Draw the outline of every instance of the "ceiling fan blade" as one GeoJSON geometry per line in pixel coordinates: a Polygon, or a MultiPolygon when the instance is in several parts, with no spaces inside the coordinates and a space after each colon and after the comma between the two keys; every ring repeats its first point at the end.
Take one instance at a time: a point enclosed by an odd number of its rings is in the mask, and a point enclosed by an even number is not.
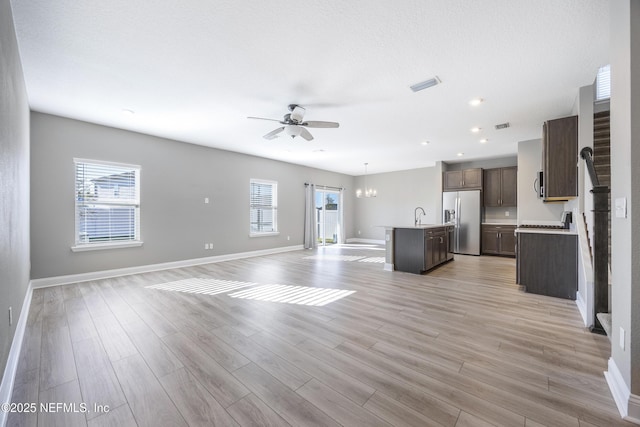
{"type": "Polygon", "coordinates": [[[248,119],[255,119],[260,120],[273,121],[278,122],[284,124],[281,120],[275,119],[265,118],[259,117],[255,117],[249,116],[248,119]]]}
{"type": "Polygon", "coordinates": [[[277,138],[279,133],[283,132],[285,128],[286,127],[281,127],[274,130],[263,136],[264,139],[271,140],[277,138]]]}
{"type": "Polygon", "coordinates": [[[314,128],[337,128],[339,127],[339,123],[335,122],[321,121],[308,121],[303,123],[299,125],[314,128]]]}
{"type": "Polygon", "coordinates": [[[310,132],[306,129],[304,128],[300,128],[300,136],[304,138],[305,140],[310,141],[314,139],[310,132]]]}

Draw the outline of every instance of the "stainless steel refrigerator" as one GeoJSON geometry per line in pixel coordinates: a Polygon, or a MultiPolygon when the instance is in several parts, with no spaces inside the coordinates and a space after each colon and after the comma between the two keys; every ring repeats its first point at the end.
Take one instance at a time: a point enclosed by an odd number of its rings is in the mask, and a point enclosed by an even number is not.
{"type": "Polygon", "coordinates": [[[481,194],[480,190],[471,190],[473,191],[443,192],[443,222],[454,225],[454,231],[450,238],[450,246],[453,247],[453,252],[459,254],[480,255],[481,227],[481,194]]]}

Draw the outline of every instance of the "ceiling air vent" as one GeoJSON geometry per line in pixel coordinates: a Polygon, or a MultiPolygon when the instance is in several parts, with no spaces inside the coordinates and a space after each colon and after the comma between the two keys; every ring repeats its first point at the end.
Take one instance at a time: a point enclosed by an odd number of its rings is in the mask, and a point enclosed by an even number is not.
{"type": "Polygon", "coordinates": [[[510,123],[509,122],[505,122],[505,123],[495,125],[495,129],[498,130],[505,129],[510,127],[510,123]]]}
{"type": "Polygon", "coordinates": [[[438,77],[437,75],[433,78],[413,85],[409,87],[413,92],[417,92],[433,86],[437,85],[442,82],[441,81],[438,77]]]}

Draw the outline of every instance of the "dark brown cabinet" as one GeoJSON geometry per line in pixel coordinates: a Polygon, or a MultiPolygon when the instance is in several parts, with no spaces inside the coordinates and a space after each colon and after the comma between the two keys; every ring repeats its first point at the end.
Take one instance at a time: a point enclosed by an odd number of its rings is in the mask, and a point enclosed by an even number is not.
{"type": "Polygon", "coordinates": [[[517,207],[517,167],[507,167],[505,168],[485,169],[483,172],[483,195],[485,207],[517,207]]]}
{"type": "Polygon", "coordinates": [[[482,180],[483,176],[481,168],[474,168],[476,169],[471,169],[452,171],[447,171],[443,172],[443,191],[471,190],[476,189],[482,189],[482,180]]]}
{"type": "Polygon", "coordinates": [[[448,233],[443,229],[436,229],[436,230],[427,232],[425,235],[427,249],[427,270],[440,264],[447,260],[447,255],[448,233]]]}
{"type": "Polygon", "coordinates": [[[575,300],[578,284],[578,244],[577,235],[566,233],[553,234],[549,233],[536,233],[520,232],[516,235],[518,240],[517,251],[517,282],[525,287],[527,292],[544,295],[575,300]]]}
{"type": "Polygon", "coordinates": [[[544,201],[560,201],[572,199],[578,196],[578,119],[577,115],[544,122],[543,126],[542,151],[542,156],[544,192],[544,201]]]}
{"type": "Polygon", "coordinates": [[[445,226],[441,227],[419,228],[399,228],[395,229],[394,245],[394,258],[395,270],[419,274],[431,269],[453,258],[450,254],[449,249],[449,232],[452,227],[445,226]]]}
{"type": "Polygon", "coordinates": [[[516,241],[515,232],[516,226],[504,225],[488,225],[482,224],[482,254],[498,255],[514,257],[516,254],[516,241]]]}

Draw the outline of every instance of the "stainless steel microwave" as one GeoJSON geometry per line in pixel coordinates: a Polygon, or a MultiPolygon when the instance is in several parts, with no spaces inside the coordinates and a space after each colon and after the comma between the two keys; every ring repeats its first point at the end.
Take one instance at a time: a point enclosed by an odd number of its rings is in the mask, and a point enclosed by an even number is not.
{"type": "Polygon", "coordinates": [[[534,182],[534,187],[538,198],[544,198],[544,180],[543,171],[538,171],[536,174],[536,178],[534,182]]]}

